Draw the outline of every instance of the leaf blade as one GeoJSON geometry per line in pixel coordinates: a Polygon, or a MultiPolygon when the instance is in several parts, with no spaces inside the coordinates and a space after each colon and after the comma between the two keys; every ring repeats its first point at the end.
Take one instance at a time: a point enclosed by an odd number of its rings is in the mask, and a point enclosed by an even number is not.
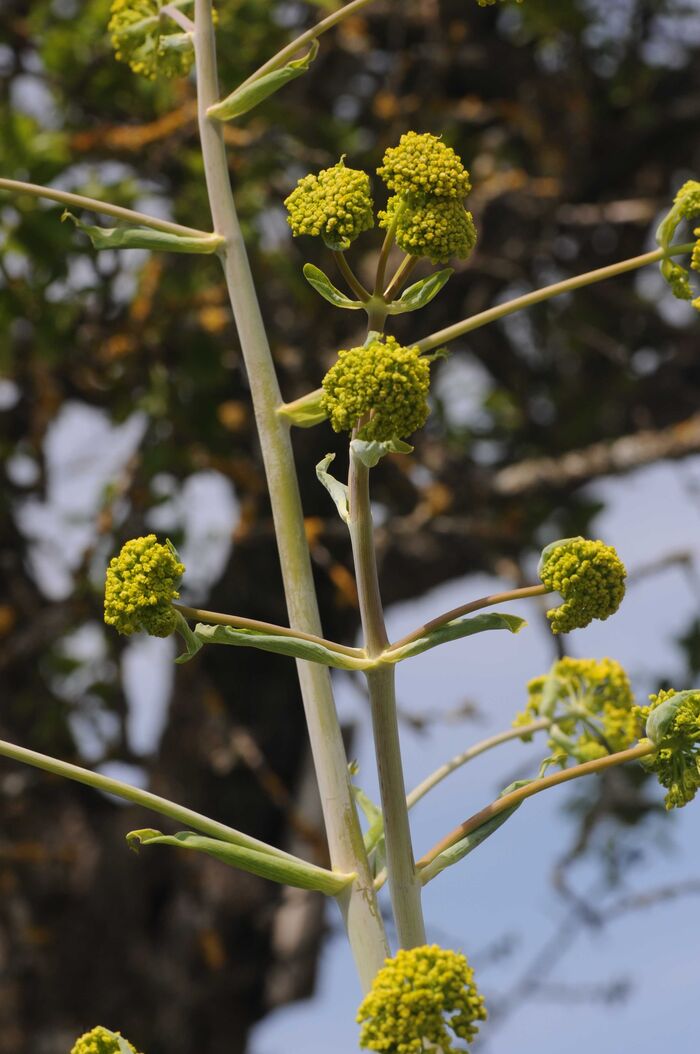
{"type": "Polygon", "coordinates": [[[318,53],[319,47],[318,41],[314,40],[309,51],[302,58],[291,61],[284,66],[256,78],[249,83],[238,87],[224,99],[208,108],[207,115],[221,121],[225,121],[244,115],[287,84],[307,71],[318,53]]]}
{"type": "Polygon", "coordinates": [[[365,305],[360,301],[351,299],[335,286],[321,269],[310,263],[306,263],[303,268],[303,274],[306,280],[317,293],[334,306],[346,310],[361,310],[365,305]]]}
{"type": "Polygon", "coordinates": [[[214,234],[204,234],[200,237],[179,235],[145,227],[132,227],[126,226],[111,228],[88,225],[66,209],[60,218],[62,222],[68,219],[72,221],[76,228],[87,235],[95,249],[145,249],[151,251],[167,251],[171,252],[209,255],[217,252],[225,242],[221,236],[214,234]]]}
{"type": "Polygon", "coordinates": [[[365,670],[372,666],[371,660],[344,654],[325,647],[320,643],[289,635],[281,635],[246,629],[240,629],[228,626],[215,626],[198,623],[194,632],[204,644],[219,644],[243,647],[252,647],[257,649],[308,661],[335,668],[346,670],[365,670]]]}
{"type": "Polygon", "coordinates": [[[383,662],[399,662],[445,643],[490,630],[507,630],[515,635],[527,624],[526,620],[514,615],[493,612],[481,614],[470,618],[460,618],[444,624],[427,634],[399,648],[384,652],[381,657],[383,662]]]}
{"type": "Polygon", "coordinates": [[[455,272],[453,268],[446,268],[421,279],[407,288],[398,300],[392,302],[389,308],[389,315],[395,315],[415,311],[427,305],[436,297],[455,272]]]}

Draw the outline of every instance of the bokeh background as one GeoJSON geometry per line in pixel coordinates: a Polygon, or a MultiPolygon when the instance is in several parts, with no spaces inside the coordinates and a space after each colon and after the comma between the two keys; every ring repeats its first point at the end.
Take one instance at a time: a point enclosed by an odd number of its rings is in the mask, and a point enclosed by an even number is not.
{"type": "MultiPolygon", "coordinates": [[[[219,270],[213,259],[93,251],[50,204],[0,194],[0,736],[131,780],[320,861],[325,852],[293,666],[274,656],[209,648],[174,674],[172,642],[120,638],[101,623],[101,583],[107,558],[127,538],[156,529],[176,541],[188,566],[186,601],[278,622],[286,621],[265,487],[240,352],[219,270]]],[[[401,670],[402,731],[411,786],[453,752],[508,724],[525,699],[525,684],[562,652],[625,661],[640,697],[661,685],[690,686],[700,673],[700,416],[699,319],[648,270],[550,302],[458,341],[435,371],[432,415],[411,459],[388,459],[373,473],[383,590],[394,635],[471,596],[532,581],[539,548],[553,538],[589,533],[617,545],[631,570],[629,596],[615,620],[554,642],[537,605],[517,606],[531,626],[515,639],[496,634],[427,654],[401,670]]],[[[330,269],[321,245],[290,240],[281,202],[300,176],[338,160],[371,170],[406,128],[445,134],[472,172],[479,248],[427,310],[397,319],[393,332],[408,341],[533,287],[645,251],[677,186],[700,173],[700,4],[695,0],[539,0],[481,9],[471,0],[379,0],[328,36],[310,73],[227,130],[231,172],[286,398],[317,386],[336,349],[358,343],[358,317],[330,309],[302,280],[305,260],[330,269]]],[[[124,832],[151,823],[149,815],[3,760],[0,764],[0,1054],[65,1054],[77,1034],[98,1022],[124,1031],[145,1054],[214,1054],[355,1051],[358,990],[336,916],[313,894],[283,890],[194,855],[125,850],[124,832]]],[[[532,801],[478,852],[427,889],[429,938],[464,949],[473,958],[493,1016],[476,1050],[533,1052],[690,1049],[694,1041],[700,877],[697,810],[665,817],[658,788],[630,769],[532,801]]],[[[113,60],[106,33],[109,0],[5,0],[0,11],[0,173],[137,206],[200,228],[208,224],[191,82],[150,85],[113,60]]],[[[295,436],[307,524],[327,635],[352,641],[359,622],[345,531],[315,476],[315,461],[343,444],[324,426],[295,436]]],[[[334,1],[220,0],[220,52],[222,83],[231,88],[334,1]]],[[[510,746],[468,768],[417,809],[414,828],[419,852],[514,778],[532,774],[545,748],[510,746]]],[[[362,683],[339,676],[338,701],[363,788],[376,789],[362,683]]],[[[365,234],[350,254],[360,273],[370,274],[380,238],[365,234]]]]}

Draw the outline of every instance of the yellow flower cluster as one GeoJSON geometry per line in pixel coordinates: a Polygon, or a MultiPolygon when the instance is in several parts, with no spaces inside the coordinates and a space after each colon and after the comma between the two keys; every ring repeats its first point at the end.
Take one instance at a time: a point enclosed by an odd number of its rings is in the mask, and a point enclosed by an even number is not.
{"type": "Polygon", "coordinates": [[[180,596],[176,588],[185,569],[171,543],[159,544],[154,534],[127,541],[118,555],[111,560],[106,575],[104,610],[104,621],[126,636],[141,630],[158,637],[166,637],[176,629],[177,615],[171,603],[180,596]]]}
{"type": "MultiPolygon", "coordinates": [[[[122,1033],[111,1031],[101,1026],[99,1026],[79,1037],[69,1054],[121,1054],[123,1047],[118,1043],[122,1033]]],[[[132,1054],[138,1054],[132,1044],[122,1038],[122,1042],[132,1054]]]]}
{"type": "Polygon", "coordinates": [[[570,756],[581,763],[628,748],[637,740],[643,728],[627,674],[620,664],[609,658],[598,660],[565,657],[554,664],[549,674],[531,680],[528,685],[528,699],[525,710],[515,717],[514,727],[523,726],[543,716],[557,719],[549,743],[555,762],[564,766],[570,756]]]}
{"type": "Polygon", "coordinates": [[[389,200],[386,210],[379,213],[380,226],[388,229],[393,227],[397,243],[402,250],[411,256],[428,258],[437,263],[454,257],[463,259],[469,256],[476,242],[476,232],[471,214],[464,209],[462,201],[471,189],[469,175],[455,151],[435,136],[411,131],[402,136],[398,146],[388,149],[377,172],[394,194],[389,200]]]}
{"type": "Polygon", "coordinates": [[[565,601],[562,605],[547,612],[553,633],[566,633],[576,628],[585,628],[594,618],[604,620],[617,611],[624,596],[626,571],[614,548],[606,545],[601,540],[593,541],[578,537],[551,544],[545,549],[540,562],[539,573],[542,582],[548,590],[559,592],[565,601]]]}
{"type": "Polygon", "coordinates": [[[478,1030],[478,1022],[486,1020],[487,1015],[483,999],[474,982],[474,972],[464,955],[432,945],[399,951],[395,957],[386,960],[358,1011],[357,1020],[361,1024],[360,1045],[365,1049],[392,1054],[421,1054],[428,1050],[439,1051],[443,1054],[456,1054],[465,1047],[453,1045],[455,1041],[472,1042],[478,1030]]]}
{"type": "MultiPolygon", "coordinates": [[[[657,234],[657,242],[663,248],[669,248],[679,224],[684,220],[691,220],[700,214],[700,182],[690,179],[679,190],[675,196],[673,206],[660,225],[657,234]]],[[[661,273],[677,298],[692,301],[693,306],[700,311],[700,297],[694,297],[688,270],[674,258],[666,257],[660,264],[661,273]]],[[[691,258],[691,267],[696,271],[700,270],[700,241],[698,240],[693,250],[691,258]]],[[[700,239],[700,227],[694,230],[694,236],[700,239]]]]}
{"type": "Polygon", "coordinates": [[[186,76],[194,63],[194,52],[192,42],[188,34],[182,32],[170,18],[161,18],[161,9],[168,0],[113,0],[108,28],[117,59],[128,64],[133,72],[153,80],[159,75],[169,78],[186,76]]]}
{"type": "Polygon", "coordinates": [[[443,198],[462,199],[469,193],[471,186],[468,173],[453,148],[446,146],[437,136],[410,131],[402,135],[398,146],[386,150],[382,165],[376,170],[391,191],[399,195],[410,194],[416,199],[443,198]]]}
{"type": "Polygon", "coordinates": [[[429,412],[426,400],[430,381],[429,361],[414,347],[402,347],[394,337],[390,336],[365,346],[339,351],[338,359],[323,379],[323,408],[328,415],[334,430],[351,432],[359,425],[358,437],[362,439],[386,441],[407,436],[424,424],[429,412]]]}
{"type": "Polygon", "coordinates": [[[326,245],[333,250],[344,251],[363,232],[374,227],[373,205],[369,177],[365,172],[345,167],[343,159],[335,166],[323,170],[317,175],[310,174],[302,178],[284,203],[288,211],[288,221],[294,236],[307,235],[322,237],[326,245]]]}
{"type": "MultiPolygon", "coordinates": [[[[651,706],[635,708],[640,718],[648,721],[651,715],[661,707],[667,711],[660,736],[653,738],[658,750],[648,758],[643,759],[644,766],[655,773],[661,784],[667,791],[665,798],[666,809],[682,807],[694,799],[700,786],[700,691],[677,692],[672,689],[650,696],[651,706]]],[[[648,725],[647,730],[651,738],[651,730],[648,725]]]]}
{"type": "Polygon", "coordinates": [[[434,263],[445,262],[451,258],[467,258],[476,244],[477,235],[472,216],[457,199],[429,199],[423,204],[412,205],[405,197],[395,195],[389,199],[386,212],[379,212],[380,227],[389,227],[396,215],[395,237],[398,245],[407,255],[428,258],[434,263]]]}

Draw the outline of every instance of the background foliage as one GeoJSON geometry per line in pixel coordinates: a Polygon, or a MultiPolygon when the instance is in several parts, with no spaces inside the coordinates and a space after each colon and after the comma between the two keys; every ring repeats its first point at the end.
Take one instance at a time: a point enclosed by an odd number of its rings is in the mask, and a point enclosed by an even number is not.
{"type": "MultiPolygon", "coordinates": [[[[240,355],[216,260],[93,251],[54,208],[6,198],[0,202],[0,392],[2,468],[0,543],[1,736],[94,765],[128,764],[155,789],[267,840],[302,841],[305,853],[325,856],[309,777],[302,715],[291,665],[264,654],[207,649],[168,686],[168,726],[139,747],[120,672],[134,668],[126,642],[101,628],[101,574],[107,557],[123,539],[157,527],[183,546],[193,572],[189,601],[273,621],[285,621],[272,529],[240,355]],[[218,494],[238,509],[231,533],[211,525],[218,494]]],[[[405,0],[377,3],[326,38],[310,73],[228,129],[231,171],[286,397],[316,388],[336,349],[357,343],[356,316],[330,310],[302,280],[303,261],[330,266],[320,246],[289,238],[281,203],[299,176],[348,156],[350,164],[370,170],[405,129],[445,133],[472,171],[479,248],[427,310],[396,320],[395,333],[408,342],[520,291],[641,252],[676,186],[700,172],[700,35],[693,0],[528,0],[522,8],[480,8],[463,0],[405,0]]],[[[652,273],[592,288],[470,335],[438,369],[434,412],[411,460],[387,459],[376,472],[376,498],[390,513],[380,535],[383,590],[389,604],[472,570],[489,570],[520,583],[523,567],[543,538],[584,533],[597,508],[577,493],[593,476],[699,449],[697,316],[671,299],[652,273]]],[[[3,764],[0,786],[0,1053],[65,1051],[74,1035],[99,1020],[116,1022],[151,1054],[242,1052],[248,1029],[268,1008],[310,991],[322,929],[321,905],[313,895],[290,898],[260,880],[224,871],[214,861],[124,852],[123,832],[149,820],[79,788],[3,764]]],[[[109,0],[5,0],[0,19],[0,174],[166,211],[193,227],[208,225],[191,83],[149,84],[113,61],[105,31],[109,0]]],[[[318,430],[295,436],[326,635],[350,638],[358,622],[347,539],[312,471],[321,447],[318,430]]],[[[220,6],[221,81],[230,88],[330,3],[223,0],[220,6]]],[[[584,824],[611,807],[633,821],[645,808],[627,795],[624,810],[602,785],[585,803],[584,824]]],[[[365,235],[350,255],[368,274],[378,238],[365,235]]],[[[685,638],[689,674],[700,670],[697,624],[685,638]]]]}

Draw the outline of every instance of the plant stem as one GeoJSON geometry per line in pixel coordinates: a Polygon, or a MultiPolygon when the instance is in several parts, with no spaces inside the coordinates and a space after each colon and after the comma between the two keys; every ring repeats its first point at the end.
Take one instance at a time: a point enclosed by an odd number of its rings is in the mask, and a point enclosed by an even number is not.
{"type": "MultiPolygon", "coordinates": [[[[422,945],[427,941],[422,915],[420,886],[416,874],[406,802],[406,795],[401,756],[395,694],[395,670],[393,666],[366,672],[383,814],[391,901],[400,947],[407,948],[422,945]]],[[[369,493],[369,469],[354,454],[351,447],[349,482],[349,526],[356,574],[359,603],[367,654],[371,658],[378,656],[388,644],[379,587],[369,493]]]]}
{"type": "Polygon", "coordinates": [[[365,302],[369,300],[371,295],[367,289],[362,284],[352,270],[343,252],[339,251],[333,251],[333,255],[339,270],[345,279],[348,285],[351,289],[361,301],[365,302]]]}
{"type": "Polygon", "coordinates": [[[180,805],[149,792],[84,768],[4,741],[0,741],[0,755],[45,771],[57,776],[79,782],[102,792],[112,794],[159,814],[211,837],[259,851],[284,859],[298,862],[298,858],[292,855],[180,805]]]}
{"type": "Polygon", "coordinates": [[[215,625],[229,626],[237,628],[254,630],[280,636],[292,637],[309,641],[323,646],[338,653],[362,660],[367,658],[366,652],[362,649],[342,645],[314,634],[257,620],[194,608],[178,604],[172,604],[174,608],[188,618],[215,625]]]}
{"type": "Polygon", "coordinates": [[[388,228],[381,248],[378,260],[374,290],[375,297],[381,297],[384,287],[387,267],[389,258],[394,241],[394,234],[399,215],[395,215],[388,228]]]}
{"type": "Polygon", "coordinates": [[[283,66],[302,48],[311,43],[350,15],[357,13],[364,7],[368,5],[373,0],[353,0],[341,9],[329,15],[283,48],[274,56],[255,71],[240,87],[247,86],[262,76],[283,66]]]}
{"type": "Polygon", "coordinates": [[[584,776],[602,771],[608,768],[647,756],[657,749],[650,740],[645,739],[632,748],[598,759],[565,769],[551,775],[536,780],[496,800],[461,824],[446,836],[418,861],[417,868],[424,868],[440,854],[486,822],[502,812],[515,806],[530,797],[559,784],[584,776]]]}
{"type": "MultiPolygon", "coordinates": [[[[288,425],[276,411],[282,400],[231,190],[222,126],[207,118],[207,109],[217,101],[219,93],[211,0],[195,0],[195,49],[198,90],[198,115],[206,181],[215,230],[226,239],[222,262],[248,376],[268,483],[290,622],[308,633],[322,634],[288,425]]],[[[328,668],[299,660],[297,666],[333,867],[344,872],[357,872],[357,880],[338,897],[363,990],[367,991],[389,948],[377,904],[356,808],[351,791],[346,755],[334,702],[328,668]]]]}
{"type": "Polygon", "coordinates": [[[545,718],[540,718],[524,725],[507,729],[490,737],[483,739],[441,766],[427,777],[410,792],[406,799],[409,810],[430,791],[453,772],[476,757],[508,741],[546,729],[551,725],[553,719],[545,718]]]}
{"type": "Polygon", "coordinates": [[[384,298],[387,303],[391,303],[409,277],[419,262],[418,258],[407,255],[397,269],[391,281],[384,292],[384,298]]]}
{"type": "Polygon", "coordinates": [[[689,243],[664,249],[659,249],[549,285],[493,307],[443,329],[418,342],[417,346],[421,352],[429,351],[470,332],[522,309],[529,307],[557,296],[628,272],[675,255],[681,255],[692,252],[695,243],[689,243]]]}
{"type": "Polygon", "coordinates": [[[187,33],[192,33],[194,30],[194,24],[190,18],[180,11],[175,3],[169,3],[160,8],[160,19],[164,16],[168,17],[183,29],[187,33]]]}
{"type": "Polygon", "coordinates": [[[49,200],[106,215],[110,215],[127,222],[150,227],[165,232],[193,237],[210,238],[212,234],[147,215],[140,212],[88,197],[43,186],[10,179],[0,178],[0,189],[12,192],[49,200]]]}
{"type": "Polygon", "coordinates": [[[549,592],[544,585],[540,584],[486,596],[459,606],[431,620],[397,641],[392,643],[387,650],[392,651],[412,642],[445,624],[461,616],[484,608],[514,600],[545,595],[549,592]]]}

